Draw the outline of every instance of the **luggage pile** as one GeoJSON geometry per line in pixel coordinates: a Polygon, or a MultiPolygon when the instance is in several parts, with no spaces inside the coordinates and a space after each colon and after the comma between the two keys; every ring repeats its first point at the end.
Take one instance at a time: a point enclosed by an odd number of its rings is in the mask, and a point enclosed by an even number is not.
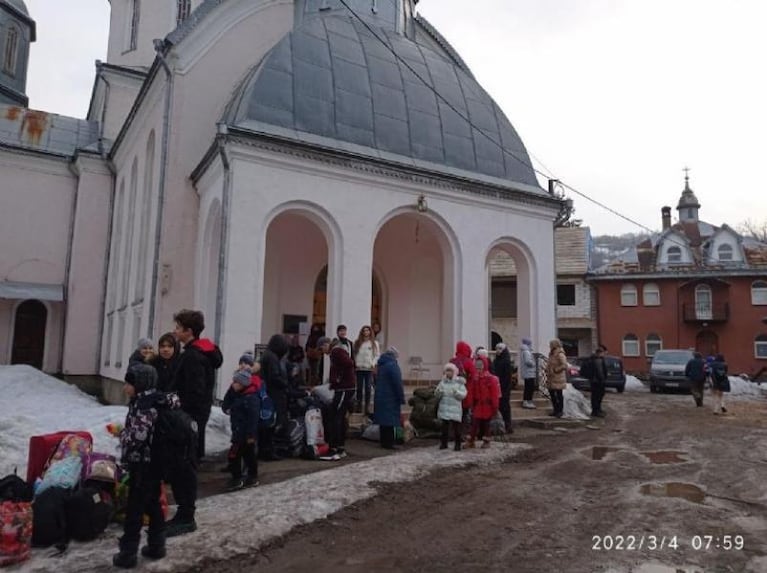
{"type": "Polygon", "coordinates": [[[439,397],[435,393],[436,387],[430,387],[428,388],[417,388],[408,402],[412,409],[410,415],[410,422],[417,432],[420,437],[438,436],[441,431],[441,422],[438,418],[439,397]]]}

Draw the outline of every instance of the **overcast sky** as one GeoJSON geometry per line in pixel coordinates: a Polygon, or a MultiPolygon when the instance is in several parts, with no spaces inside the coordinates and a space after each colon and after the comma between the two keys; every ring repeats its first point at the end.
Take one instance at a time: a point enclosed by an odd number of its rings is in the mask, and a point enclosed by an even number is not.
{"type": "MultiPolygon", "coordinates": [[[[675,207],[683,186],[683,167],[690,166],[691,185],[702,205],[701,218],[719,226],[725,222],[734,226],[746,219],[767,220],[767,184],[761,170],[767,159],[767,76],[765,72],[767,0],[420,0],[419,10],[446,36],[514,124],[541,172],[551,173],[568,184],[653,229],[660,228],[660,208],[667,204],[675,207]]],[[[109,19],[108,0],[25,0],[37,25],[37,42],[33,44],[28,84],[31,107],[81,117],[87,112],[96,59],[105,59],[109,19]]],[[[592,234],[635,232],[642,230],[572,194],[579,218],[592,228],[592,234]]]]}

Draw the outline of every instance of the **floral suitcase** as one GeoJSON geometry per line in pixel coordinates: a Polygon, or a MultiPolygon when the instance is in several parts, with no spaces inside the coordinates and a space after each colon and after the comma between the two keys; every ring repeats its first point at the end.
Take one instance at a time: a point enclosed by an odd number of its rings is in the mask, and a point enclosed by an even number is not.
{"type": "Polygon", "coordinates": [[[9,502],[0,502],[0,567],[14,564],[24,561],[30,557],[31,547],[33,517],[31,503],[25,502],[9,502]]]}

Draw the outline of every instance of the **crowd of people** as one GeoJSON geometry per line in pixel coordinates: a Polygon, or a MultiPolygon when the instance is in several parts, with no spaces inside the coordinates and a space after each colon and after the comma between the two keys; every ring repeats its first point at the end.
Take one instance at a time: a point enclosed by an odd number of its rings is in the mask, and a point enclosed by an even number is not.
{"type": "MultiPolygon", "coordinates": [[[[205,454],[205,430],[215,398],[216,372],[224,362],[220,348],[202,335],[205,325],[202,312],[184,309],[174,315],[175,329],[161,336],[155,346],[151,340],[141,339],[129,361],[124,387],[130,405],[121,439],[123,461],[131,477],[125,529],[113,564],[128,568],[136,566],[143,515],[149,516],[148,541],[140,553],[151,560],[165,557],[165,538],[196,531],[195,512],[198,462],[205,454]],[[171,419],[196,431],[191,447],[169,454],[167,442],[162,453],[152,438],[154,426],[171,419]],[[166,522],[160,510],[161,482],[168,483],[178,506],[175,516],[166,522]]],[[[275,444],[289,426],[289,407],[297,388],[309,389],[323,385],[326,359],[329,363],[326,385],[330,396],[322,410],[327,455],[321,459],[344,459],[349,413],[357,411],[379,426],[381,448],[395,449],[396,428],[403,426],[402,410],[405,394],[398,350],[393,346],[383,349],[380,323],[362,326],[355,340],[349,339],[346,325],[338,325],[334,339],[326,336],[322,325],[312,325],[305,347],[281,334],[274,334],[258,358],[250,350],[241,355],[222,402],[222,410],[230,416],[231,444],[224,470],[229,473],[227,492],[258,485],[258,462],[280,460],[275,444]]],[[[436,415],[441,423],[440,449],[446,449],[452,433],[453,449],[491,447],[491,420],[500,419],[503,432],[512,433],[510,398],[516,366],[505,343],[497,343],[492,363],[487,349],[459,341],[454,355],[444,367],[434,393],[439,402],[436,415]]],[[[563,416],[567,361],[560,340],[551,340],[546,376],[553,408],[550,415],[563,416]]],[[[540,375],[530,339],[524,338],[519,351],[519,378],[524,379],[524,408],[536,408],[532,398],[540,375]]],[[[607,378],[601,347],[586,367],[596,386],[607,378]]],[[[602,416],[600,392],[592,390],[592,414],[602,416]]]]}

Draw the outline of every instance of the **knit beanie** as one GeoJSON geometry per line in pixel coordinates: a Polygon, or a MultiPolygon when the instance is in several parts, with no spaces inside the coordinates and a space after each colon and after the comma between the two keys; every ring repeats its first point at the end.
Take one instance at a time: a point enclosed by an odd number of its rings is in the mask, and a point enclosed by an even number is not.
{"type": "Polygon", "coordinates": [[[246,364],[249,366],[253,366],[254,364],[254,357],[253,355],[249,353],[244,353],[240,358],[238,363],[241,364],[246,364]]]}
{"type": "Polygon", "coordinates": [[[150,339],[146,338],[140,338],[137,344],[137,349],[141,350],[147,348],[153,348],[154,346],[153,342],[150,339]]]}

